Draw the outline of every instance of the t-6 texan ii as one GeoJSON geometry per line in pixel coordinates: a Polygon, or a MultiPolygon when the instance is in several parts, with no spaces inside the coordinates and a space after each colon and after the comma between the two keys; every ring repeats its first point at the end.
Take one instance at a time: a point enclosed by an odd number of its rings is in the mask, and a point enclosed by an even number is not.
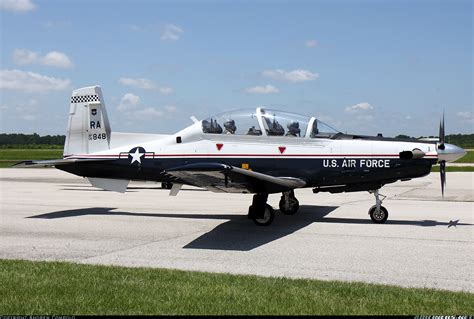
{"type": "Polygon", "coordinates": [[[383,223],[387,220],[388,210],[380,204],[385,197],[378,192],[385,184],[421,177],[430,173],[432,165],[440,163],[441,187],[443,194],[446,179],[445,163],[459,159],[467,153],[461,148],[445,143],[444,120],[440,123],[439,142],[355,135],[341,133],[315,118],[264,108],[231,111],[213,116],[200,121],[193,117],[194,124],[172,135],[121,133],[111,131],[100,86],[79,88],[72,93],[67,134],[64,148],[63,159],[54,160],[21,162],[23,166],[50,166],[80,176],[87,177],[92,186],[112,191],[125,192],[130,180],[153,181],[171,185],[170,195],[176,195],[184,184],[191,185],[222,193],[254,193],[253,201],[247,215],[258,225],[270,225],[275,215],[274,209],[267,203],[268,193],[282,193],[279,208],[282,213],[292,215],[298,211],[299,203],[295,196],[294,189],[312,187],[314,193],[323,192],[337,193],[344,192],[367,191],[375,195],[375,205],[369,209],[369,214],[374,223],[383,223]]]}

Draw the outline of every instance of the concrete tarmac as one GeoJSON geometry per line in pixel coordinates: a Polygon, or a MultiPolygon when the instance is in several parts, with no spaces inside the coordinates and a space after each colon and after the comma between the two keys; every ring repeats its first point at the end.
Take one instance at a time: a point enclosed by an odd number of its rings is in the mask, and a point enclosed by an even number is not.
{"type": "MultiPolygon", "coordinates": [[[[374,204],[374,197],[366,192],[335,194],[313,194],[311,189],[295,190],[302,208],[295,216],[286,216],[278,212],[273,224],[267,227],[258,227],[245,216],[253,195],[218,194],[187,186],[175,197],[171,197],[155,183],[132,182],[125,194],[102,191],[91,187],[85,179],[54,169],[0,169],[0,259],[54,260],[93,264],[173,268],[187,270],[331,280],[358,281],[413,287],[422,287],[473,292],[474,173],[447,173],[447,187],[444,199],[441,198],[439,174],[431,174],[424,178],[387,185],[380,192],[388,196],[384,203],[390,215],[386,224],[373,224],[366,211],[374,204]]],[[[269,203],[277,209],[280,194],[269,196],[269,203]]]]}

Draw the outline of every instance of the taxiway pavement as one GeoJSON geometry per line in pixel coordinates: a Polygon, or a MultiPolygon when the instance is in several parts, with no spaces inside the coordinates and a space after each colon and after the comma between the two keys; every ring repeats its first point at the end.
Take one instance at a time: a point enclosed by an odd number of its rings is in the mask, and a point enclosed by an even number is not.
{"type": "MultiPolygon", "coordinates": [[[[253,195],[218,194],[187,186],[175,197],[171,197],[155,183],[132,182],[125,194],[101,191],[91,187],[85,179],[53,169],[31,169],[0,169],[0,259],[55,260],[94,264],[173,268],[177,269],[329,280],[359,281],[413,287],[423,287],[474,292],[474,243],[474,172],[447,173],[447,187],[444,200],[441,196],[439,175],[435,173],[420,179],[387,185],[380,192],[389,196],[384,203],[390,215],[386,224],[373,224],[366,211],[374,204],[374,197],[366,192],[335,194],[313,194],[311,189],[295,190],[302,208],[295,216],[286,216],[278,212],[273,224],[268,227],[258,227],[245,217],[253,195]]],[[[278,208],[279,194],[269,196],[269,204],[278,208]]]]}

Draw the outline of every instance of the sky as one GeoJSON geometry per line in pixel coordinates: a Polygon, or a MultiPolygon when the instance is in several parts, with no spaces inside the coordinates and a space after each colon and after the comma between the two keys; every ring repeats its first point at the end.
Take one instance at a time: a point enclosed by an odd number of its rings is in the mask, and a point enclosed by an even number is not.
{"type": "Polygon", "coordinates": [[[201,119],[228,110],[262,106],[316,117],[343,132],[358,134],[393,136],[400,134],[419,136],[437,135],[441,115],[445,112],[447,134],[474,133],[473,86],[473,2],[457,0],[445,1],[374,1],[317,1],[235,0],[231,1],[79,0],[0,0],[0,133],[66,134],[70,94],[73,89],[93,85],[101,85],[112,130],[122,132],[173,133],[191,124],[190,115],[201,119]]]}

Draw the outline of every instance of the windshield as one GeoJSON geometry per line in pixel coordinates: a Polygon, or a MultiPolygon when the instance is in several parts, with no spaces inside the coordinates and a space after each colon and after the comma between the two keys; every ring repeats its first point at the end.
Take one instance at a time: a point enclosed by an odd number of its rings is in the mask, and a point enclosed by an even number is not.
{"type": "Polygon", "coordinates": [[[329,138],[333,136],[338,133],[340,132],[325,123],[320,121],[320,120],[315,119],[312,128],[310,135],[311,138],[329,138]]]}

